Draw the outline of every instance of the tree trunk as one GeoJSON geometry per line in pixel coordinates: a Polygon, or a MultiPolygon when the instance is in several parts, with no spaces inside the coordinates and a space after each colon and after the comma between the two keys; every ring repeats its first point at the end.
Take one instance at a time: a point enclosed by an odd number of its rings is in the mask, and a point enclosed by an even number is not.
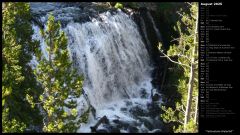
{"type": "Polygon", "coordinates": [[[193,90],[194,78],[194,64],[192,63],[191,65],[190,74],[188,86],[188,91],[187,104],[185,113],[184,126],[184,132],[186,132],[186,126],[190,119],[190,115],[192,102],[192,94],[193,90]]]}
{"type": "Polygon", "coordinates": [[[187,123],[189,122],[190,118],[191,108],[192,100],[192,96],[194,81],[195,75],[194,77],[195,63],[194,65],[195,59],[195,52],[197,44],[197,40],[198,28],[198,14],[197,12],[196,19],[195,28],[194,37],[193,50],[192,48],[191,63],[190,74],[188,86],[188,91],[187,104],[185,113],[184,124],[184,132],[186,132],[187,123]]]}
{"type": "Polygon", "coordinates": [[[49,42],[50,40],[49,46],[50,50],[49,51],[49,60],[51,67],[52,65],[51,66],[52,63],[52,58],[51,60],[52,50],[52,46],[53,48],[52,41],[52,35],[50,31],[49,36],[49,42]]]}
{"type": "Polygon", "coordinates": [[[195,111],[194,119],[194,123],[197,123],[198,119],[198,96],[196,96],[196,100],[195,111]]]}

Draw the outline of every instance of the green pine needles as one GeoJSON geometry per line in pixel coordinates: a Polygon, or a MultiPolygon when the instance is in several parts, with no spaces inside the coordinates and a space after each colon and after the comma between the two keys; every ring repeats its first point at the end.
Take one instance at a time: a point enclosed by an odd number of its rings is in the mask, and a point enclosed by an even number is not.
{"type": "Polygon", "coordinates": [[[43,125],[43,132],[76,132],[79,128],[81,123],[86,122],[88,118],[89,110],[85,112],[79,112],[77,108],[77,103],[76,99],[82,94],[83,76],[79,75],[72,65],[67,47],[67,38],[64,32],[60,29],[61,27],[60,22],[56,22],[53,16],[50,13],[48,20],[46,30],[41,30],[41,34],[47,47],[48,58],[43,57],[38,41],[32,39],[33,32],[31,24],[31,20],[30,7],[29,3],[19,2],[8,2],[3,3],[2,50],[3,73],[2,78],[2,132],[27,132],[25,131],[37,132],[31,127],[43,125]],[[29,63],[34,53],[39,63],[34,71],[31,68],[29,63]],[[44,112],[40,114],[40,109],[44,112]]]}
{"type": "Polygon", "coordinates": [[[72,66],[67,48],[67,38],[64,32],[60,30],[61,27],[60,22],[55,22],[54,16],[50,14],[48,20],[46,30],[41,30],[41,34],[47,46],[48,58],[43,57],[39,47],[36,54],[39,64],[36,69],[35,72],[37,79],[42,85],[44,92],[39,98],[41,104],[47,114],[44,120],[44,125],[43,130],[46,132],[76,132],[79,127],[79,124],[77,124],[77,120],[79,113],[77,109],[76,110],[77,105],[76,98],[80,97],[82,90],[83,80],[83,76],[78,75],[76,70],[72,66]]]}
{"type": "Polygon", "coordinates": [[[30,20],[31,16],[30,11],[30,7],[29,3],[17,2],[13,3],[10,2],[3,3],[2,12],[2,50],[2,86],[2,132],[24,132],[26,129],[31,130],[30,125],[38,125],[43,122],[41,122],[41,116],[38,109],[32,109],[30,104],[25,100],[26,93],[28,92],[37,97],[41,91],[40,89],[36,89],[37,86],[36,81],[33,77],[33,73],[30,67],[27,63],[32,59],[31,54],[33,52],[33,48],[37,47],[37,42],[33,41],[31,37],[33,33],[30,20]]]}

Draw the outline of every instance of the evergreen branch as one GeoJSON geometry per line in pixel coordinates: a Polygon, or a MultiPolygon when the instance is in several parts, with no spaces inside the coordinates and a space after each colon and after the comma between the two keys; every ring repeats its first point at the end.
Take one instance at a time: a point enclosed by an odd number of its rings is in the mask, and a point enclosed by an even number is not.
{"type": "MultiPolygon", "coordinates": [[[[179,12],[176,12],[179,16],[184,17],[184,16],[184,15],[179,12]]],[[[187,16],[185,16],[185,17],[189,20],[192,20],[187,16]]]]}
{"type": "MultiPolygon", "coordinates": [[[[181,39],[185,41],[186,40],[186,36],[185,38],[183,37],[179,37],[181,38],[175,38],[169,42],[178,41],[181,39]]],[[[191,37],[195,36],[193,35],[195,34],[192,34],[188,36],[188,38],[191,37]]]]}

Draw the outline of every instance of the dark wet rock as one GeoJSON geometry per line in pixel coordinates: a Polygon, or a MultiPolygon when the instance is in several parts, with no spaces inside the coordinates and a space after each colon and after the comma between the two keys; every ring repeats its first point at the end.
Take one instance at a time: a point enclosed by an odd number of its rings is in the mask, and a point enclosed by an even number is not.
{"type": "Polygon", "coordinates": [[[110,126],[109,131],[111,133],[120,133],[120,129],[114,126],[110,126]]]}
{"type": "Polygon", "coordinates": [[[151,102],[153,103],[149,103],[148,102],[147,107],[149,111],[149,116],[153,117],[153,118],[160,115],[158,114],[161,114],[162,110],[160,107],[160,104],[157,102],[151,102]]]}
{"type": "Polygon", "coordinates": [[[112,133],[120,133],[120,128],[117,127],[112,125],[106,124],[101,125],[105,128],[103,129],[107,129],[107,132],[112,133]]]}
{"type": "Polygon", "coordinates": [[[140,90],[141,98],[147,98],[148,95],[147,94],[146,89],[142,88],[140,90]]]}
{"type": "Polygon", "coordinates": [[[148,133],[149,130],[145,127],[141,127],[140,126],[139,133],[148,133]]]}
{"type": "Polygon", "coordinates": [[[120,128],[125,128],[129,127],[130,124],[127,122],[120,120],[116,119],[112,121],[118,126],[115,127],[120,128]]]}
{"type": "Polygon", "coordinates": [[[161,133],[163,131],[160,129],[155,129],[151,131],[148,132],[151,133],[161,133]]]}
{"type": "Polygon", "coordinates": [[[133,126],[129,126],[128,128],[128,132],[131,133],[138,133],[138,128],[133,126]]]}
{"type": "Polygon", "coordinates": [[[164,126],[160,119],[158,117],[154,118],[148,117],[137,117],[138,121],[125,121],[117,119],[112,120],[113,124],[112,122],[111,126],[108,125],[103,127],[108,129],[108,132],[120,132],[120,129],[125,130],[130,133],[139,133],[139,132],[143,133],[152,132],[156,133],[161,132],[161,128],[164,126]],[[154,129],[158,129],[159,130],[154,130],[154,129]]]}
{"type": "Polygon", "coordinates": [[[152,89],[151,92],[151,97],[153,102],[158,101],[159,101],[160,97],[161,97],[160,93],[158,93],[157,89],[152,89]]]}
{"type": "Polygon", "coordinates": [[[106,129],[98,129],[97,128],[96,133],[108,133],[108,130],[106,129]]]}
{"type": "Polygon", "coordinates": [[[99,119],[95,125],[90,127],[91,131],[92,132],[96,132],[98,129],[99,125],[104,124],[108,124],[109,126],[109,122],[110,123],[108,118],[104,115],[103,117],[99,119]]]}
{"type": "Polygon", "coordinates": [[[147,116],[148,114],[147,110],[145,110],[139,106],[136,106],[132,107],[129,111],[134,117],[143,116],[147,116]]]}
{"type": "Polygon", "coordinates": [[[127,111],[127,108],[121,108],[120,111],[125,112],[127,111]]]}
{"type": "Polygon", "coordinates": [[[114,119],[113,122],[117,124],[121,123],[120,122],[120,120],[118,119],[114,119]]]}
{"type": "Polygon", "coordinates": [[[132,104],[132,102],[130,101],[125,101],[126,105],[127,106],[131,106],[132,104]]]}
{"type": "Polygon", "coordinates": [[[152,98],[153,103],[154,102],[159,100],[161,96],[160,95],[159,93],[155,93],[152,98]]]}
{"type": "Polygon", "coordinates": [[[137,127],[141,125],[142,124],[136,121],[126,121],[117,119],[113,119],[115,120],[112,120],[114,128],[115,127],[121,129],[127,130],[130,126],[137,127]]]}
{"type": "Polygon", "coordinates": [[[154,129],[158,129],[163,127],[164,126],[163,122],[159,119],[156,119],[152,122],[154,123],[153,126],[154,129]]]}
{"type": "Polygon", "coordinates": [[[139,120],[144,123],[145,127],[151,130],[153,129],[154,125],[153,126],[153,121],[148,117],[139,117],[139,120]]]}

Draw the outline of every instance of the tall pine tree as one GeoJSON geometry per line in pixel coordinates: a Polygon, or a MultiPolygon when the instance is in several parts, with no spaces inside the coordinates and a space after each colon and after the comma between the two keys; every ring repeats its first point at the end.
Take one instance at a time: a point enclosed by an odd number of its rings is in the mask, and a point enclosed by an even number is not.
{"type": "Polygon", "coordinates": [[[164,121],[167,123],[173,122],[178,123],[177,126],[173,127],[174,132],[197,132],[197,128],[198,122],[197,124],[198,110],[198,55],[197,51],[198,45],[197,39],[198,35],[198,8],[197,3],[188,3],[190,7],[190,13],[183,12],[178,14],[181,16],[181,20],[177,22],[177,27],[175,27],[176,31],[179,32],[180,37],[178,39],[178,45],[172,45],[165,55],[163,51],[160,43],[159,48],[160,52],[170,61],[177,64],[178,66],[182,68],[184,72],[183,76],[179,80],[178,87],[178,91],[181,95],[181,99],[180,102],[176,102],[175,108],[167,107],[163,106],[162,109],[166,112],[161,115],[164,121]],[[170,57],[177,57],[177,61],[174,60],[170,57]]]}
{"type": "MultiPolygon", "coordinates": [[[[64,32],[60,30],[61,27],[60,22],[55,22],[54,16],[50,14],[47,23],[46,30],[41,30],[41,34],[44,40],[47,47],[48,56],[47,58],[43,57],[41,50],[38,48],[36,56],[39,63],[35,71],[36,76],[38,81],[42,84],[44,91],[40,97],[39,96],[40,103],[43,107],[45,111],[46,115],[44,118],[44,126],[43,130],[46,132],[76,132],[79,127],[80,122],[78,110],[76,108],[77,104],[75,99],[80,96],[82,91],[83,77],[78,75],[76,71],[72,66],[69,55],[67,47],[67,38],[64,32]]],[[[36,104],[32,101],[32,97],[28,95],[28,100],[34,104],[36,104]]]]}
{"type": "Polygon", "coordinates": [[[29,103],[25,99],[26,93],[31,92],[35,97],[40,90],[37,87],[35,79],[33,77],[33,73],[31,69],[27,63],[32,59],[31,54],[33,53],[33,49],[39,44],[32,40],[32,36],[33,32],[30,21],[31,17],[29,7],[29,3],[23,3],[17,2],[15,3],[9,2],[3,4],[2,11],[3,12],[2,25],[2,66],[3,70],[2,81],[2,129],[3,132],[23,132],[26,128],[30,129],[30,125],[39,125],[41,122],[41,117],[39,114],[38,108],[32,109],[29,103]]]}

